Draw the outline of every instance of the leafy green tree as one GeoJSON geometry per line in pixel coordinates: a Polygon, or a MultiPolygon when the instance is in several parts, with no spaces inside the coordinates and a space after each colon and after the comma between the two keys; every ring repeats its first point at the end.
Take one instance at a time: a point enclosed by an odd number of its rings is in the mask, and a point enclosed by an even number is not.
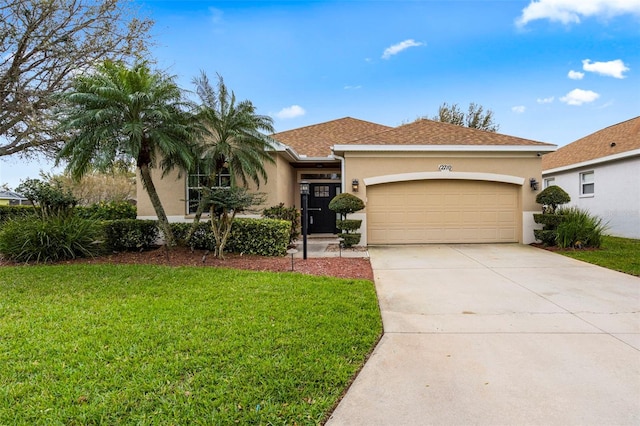
{"type": "Polygon", "coordinates": [[[171,77],[150,70],[146,64],[140,63],[129,68],[121,64],[106,62],[97,67],[96,72],[77,77],[71,90],[61,96],[65,106],[61,112],[61,129],[71,132],[70,138],[59,153],[58,159],[68,159],[67,171],[77,180],[92,170],[109,170],[123,158],[133,158],[140,173],[142,183],[155,210],[168,248],[176,244],[165,212],[151,176],[151,169],[158,166],[166,174],[170,169],[177,166],[187,170],[192,168],[194,160],[191,144],[194,134],[191,116],[186,110],[187,105],[183,100],[183,93],[171,77]]]}
{"type": "Polygon", "coordinates": [[[207,205],[210,211],[211,217],[211,226],[215,241],[215,248],[214,257],[224,258],[224,249],[229,237],[235,216],[250,207],[264,202],[264,194],[258,193],[248,192],[246,188],[240,187],[216,187],[218,188],[205,189],[201,203],[207,205]]]}
{"type": "MultiPolygon", "coordinates": [[[[196,116],[202,127],[202,133],[197,143],[198,161],[195,166],[210,175],[206,186],[211,187],[218,186],[220,174],[226,169],[230,175],[230,187],[247,186],[251,180],[259,187],[262,180],[267,181],[267,174],[264,166],[265,162],[275,162],[269,152],[275,142],[268,134],[275,131],[271,117],[257,114],[255,106],[248,100],[237,102],[234,93],[227,88],[222,77],[218,75],[217,87],[213,88],[206,74],[202,73],[199,77],[195,78],[196,92],[201,102],[196,116]]],[[[206,202],[200,202],[197,207],[192,228],[188,234],[187,240],[193,235],[202,214],[207,208],[206,202]]]]}
{"type": "Polygon", "coordinates": [[[439,108],[438,114],[432,117],[432,120],[437,121],[444,122],[461,126],[483,130],[496,133],[499,129],[499,125],[494,122],[493,110],[489,110],[485,111],[483,107],[474,103],[470,103],[466,115],[457,104],[448,105],[447,103],[443,103],[439,108]]]}

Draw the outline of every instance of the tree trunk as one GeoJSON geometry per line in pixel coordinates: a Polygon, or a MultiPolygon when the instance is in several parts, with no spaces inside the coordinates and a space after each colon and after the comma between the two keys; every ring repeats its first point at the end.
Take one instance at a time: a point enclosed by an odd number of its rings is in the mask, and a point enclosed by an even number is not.
{"type": "Polygon", "coordinates": [[[152,180],[149,168],[147,164],[141,164],[139,168],[144,187],[149,197],[158,218],[159,225],[164,235],[166,248],[170,248],[175,246],[175,240],[167,217],[158,195],[154,184],[152,180]]]}

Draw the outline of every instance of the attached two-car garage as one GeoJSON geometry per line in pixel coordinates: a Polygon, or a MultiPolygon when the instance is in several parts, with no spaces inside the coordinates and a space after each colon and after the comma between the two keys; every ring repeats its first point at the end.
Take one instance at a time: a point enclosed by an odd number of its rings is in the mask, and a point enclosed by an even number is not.
{"type": "Polygon", "coordinates": [[[368,186],[366,209],[368,244],[472,243],[518,242],[521,212],[519,197],[522,186],[510,183],[479,180],[427,179],[385,183],[368,186]]]}

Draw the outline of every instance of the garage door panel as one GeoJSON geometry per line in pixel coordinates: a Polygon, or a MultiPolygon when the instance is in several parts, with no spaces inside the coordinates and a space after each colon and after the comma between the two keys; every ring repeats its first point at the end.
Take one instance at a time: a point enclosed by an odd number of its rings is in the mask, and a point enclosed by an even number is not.
{"type": "Polygon", "coordinates": [[[368,240],[370,244],[497,242],[517,242],[519,222],[518,207],[519,186],[495,182],[431,180],[427,181],[400,182],[367,187],[367,206],[368,240]]]}

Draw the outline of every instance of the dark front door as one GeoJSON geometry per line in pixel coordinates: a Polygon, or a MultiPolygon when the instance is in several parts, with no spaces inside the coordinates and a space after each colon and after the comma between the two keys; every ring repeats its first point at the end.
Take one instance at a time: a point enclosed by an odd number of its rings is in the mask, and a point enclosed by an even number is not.
{"type": "Polygon", "coordinates": [[[312,183],[310,186],[310,192],[308,202],[309,226],[308,230],[309,234],[328,233],[334,234],[339,231],[336,228],[336,213],[329,209],[329,202],[337,195],[340,185],[335,183],[312,183]]]}

